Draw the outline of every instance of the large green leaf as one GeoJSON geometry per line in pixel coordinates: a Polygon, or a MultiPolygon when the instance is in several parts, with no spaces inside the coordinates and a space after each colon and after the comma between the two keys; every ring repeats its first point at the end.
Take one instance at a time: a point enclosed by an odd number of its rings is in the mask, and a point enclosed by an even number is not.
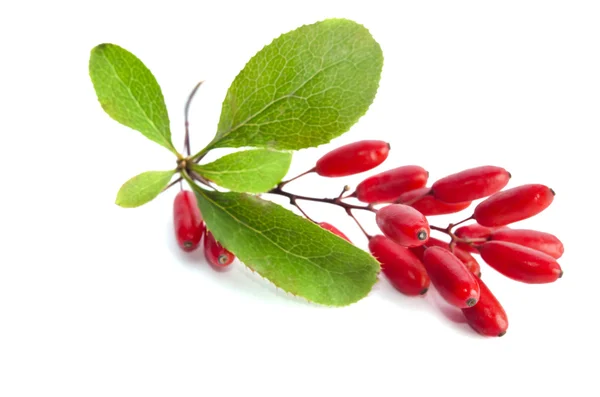
{"type": "Polygon", "coordinates": [[[359,300],[367,295],[376,281],[380,267],[377,261],[369,254],[346,241],[278,205],[247,194],[213,192],[200,189],[194,185],[200,208],[208,227],[222,245],[235,254],[241,261],[277,286],[288,292],[320,304],[335,306],[344,306],[359,300]]]}
{"type": "Polygon", "coordinates": [[[140,206],[156,198],[168,184],[175,172],[173,169],[169,171],[150,171],[142,173],[132,178],[123,184],[117,195],[116,204],[122,207],[128,208],[132,208],[140,206]]]}
{"type": "Polygon", "coordinates": [[[292,154],[287,152],[280,152],[263,149],[255,149],[237,152],[224,156],[211,163],[204,165],[194,165],[193,169],[200,174],[210,180],[227,189],[238,192],[261,193],[269,190],[279,183],[287,173],[291,162],[292,154]]]}
{"type": "Polygon", "coordinates": [[[147,67],[136,56],[124,49],[114,44],[102,44],[95,47],[91,52],[89,63],[89,71],[99,102],[108,115],[120,123],[140,132],[150,139],[176,153],[171,140],[170,123],[162,92],[155,78],[147,67]]]}
{"type": "Polygon", "coordinates": [[[352,21],[343,19],[329,19],[310,25],[306,25],[279,37],[256,54],[234,80],[226,95],[216,136],[209,147],[235,147],[250,146],[292,150],[317,146],[325,143],[347,131],[367,110],[374,98],[378,87],[383,61],[381,48],[366,28],[352,21]]]}

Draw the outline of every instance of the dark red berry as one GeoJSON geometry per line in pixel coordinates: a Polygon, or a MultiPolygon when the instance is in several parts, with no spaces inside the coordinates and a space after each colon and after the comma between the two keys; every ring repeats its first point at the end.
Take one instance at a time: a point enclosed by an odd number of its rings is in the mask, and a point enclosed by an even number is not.
{"type": "Polygon", "coordinates": [[[529,218],[541,212],[551,204],[554,198],[555,194],[553,190],[546,186],[538,184],[529,184],[498,192],[482,202],[475,207],[474,218],[479,224],[489,227],[507,225],[525,219],[529,218]]]}
{"type": "Polygon", "coordinates": [[[321,222],[317,224],[324,229],[329,231],[342,238],[348,241],[349,242],[351,242],[349,238],[342,232],[334,226],[326,222],[321,222]]]}
{"type": "Polygon", "coordinates": [[[174,226],[176,238],[179,246],[186,252],[190,252],[198,248],[200,242],[205,230],[205,225],[200,211],[197,202],[195,194],[191,191],[182,190],[175,197],[173,206],[174,226]]]}
{"type": "MultiPolygon", "coordinates": [[[[458,237],[462,239],[479,240],[475,245],[483,243],[482,239],[486,240],[490,238],[491,234],[494,230],[494,228],[485,227],[476,223],[474,224],[462,226],[455,230],[454,234],[458,237]]],[[[457,246],[469,252],[478,254],[480,252],[473,245],[465,243],[457,243],[457,246]]]]}
{"type": "Polygon", "coordinates": [[[420,188],[403,194],[395,201],[397,203],[409,205],[417,210],[426,216],[430,216],[450,214],[462,211],[471,205],[471,201],[456,203],[448,203],[438,200],[437,198],[430,194],[431,190],[430,188],[420,188]]]}
{"type": "Polygon", "coordinates": [[[424,187],[427,182],[428,172],[420,166],[410,165],[393,169],[370,177],[361,182],[356,188],[355,195],[361,202],[373,203],[392,202],[405,192],[424,187]]]}
{"type": "Polygon", "coordinates": [[[381,264],[382,271],[386,277],[395,288],[402,293],[408,295],[422,295],[426,293],[430,284],[430,280],[423,264],[410,250],[395,243],[391,240],[381,235],[373,236],[369,241],[369,249],[371,253],[381,264]]]}
{"type": "Polygon", "coordinates": [[[502,306],[483,281],[478,279],[480,294],[479,302],[475,306],[461,309],[469,325],[477,332],[483,335],[488,336],[500,337],[506,333],[508,326],[508,318],[502,306]]]}
{"type": "Polygon", "coordinates": [[[423,263],[430,278],[432,283],[444,299],[450,304],[459,308],[472,307],[478,302],[480,293],[477,278],[456,256],[446,249],[434,246],[426,249],[423,255],[423,263]]]}
{"type": "Polygon", "coordinates": [[[234,261],[235,257],[231,252],[226,249],[216,240],[211,232],[207,230],[206,235],[204,241],[204,253],[205,257],[210,264],[214,266],[219,268],[223,268],[228,266],[234,261]]]}
{"type": "Polygon", "coordinates": [[[449,203],[456,203],[475,200],[486,197],[499,191],[507,185],[511,176],[505,169],[493,166],[483,166],[465,170],[445,177],[435,182],[432,186],[432,194],[440,200],[449,203]]]}
{"type": "Polygon", "coordinates": [[[549,233],[534,230],[524,229],[512,229],[505,227],[493,232],[490,239],[494,241],[505,241],[528,247],[545,253],[556,259],[560,258],[564,252],[564,247],[561,241],[555,236],[549,233]]]}
{"type": "Polygon", "coordinates": [[[396,243],[406,247],[412,247],[422,245],[426,242],[429,237],[430,231],[429,225],[425,216],[413,208],[402,204],[391,204],[377,211],[376,218],[377,225],[384,234],[386,236],[396,243]]]}
{"type": "MultiPolygon", "coordinates": [[[[454,255],[466,266],[468,270],[478,277],[482,276],[480,266],[476,259],[468,252],[456,246],[453,251],[454,255]]],[[[426,243],[427,247],[437,246],[445,249],[450,251],[449,243],[443,241],[433,237],[430,237],[426,243]]],[[[413,249],[417,256],[422,259],[423,254],[426,249],[423,247],[415,247],[413,249]],[[419,253],[417,253],[419,248],[423,250],[419,253]]]]}
{"type": "Polygon", "coordinates": [[[316,165],[315,170],[319,175],[327,177],[339,177],[351,175],[367,171],[376,167],[386,160],[391,146],[387,142],[376,140],[363,140],[340,147],[326,154],[318,160],[316,165]]]}
{"type": "Polygon", "coordinates": [[[507,277],[524,283],[537,284],[554,282],[561,277],[563,273],[560,266],[553,257],[537,250],[512,243],[501,241],[490,241],[481,245],[479,249],[483,260],[500,273],[507,277]]]}

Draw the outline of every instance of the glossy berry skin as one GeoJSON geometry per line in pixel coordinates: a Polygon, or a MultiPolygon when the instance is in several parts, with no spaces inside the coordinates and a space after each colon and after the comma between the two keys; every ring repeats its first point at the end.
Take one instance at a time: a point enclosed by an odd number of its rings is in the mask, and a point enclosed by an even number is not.
{"type": "Polygon", "coordinates": [[[326,222],[321,222],[317,224],[324,229],[329,231],[338,236],[348,241],[349,242],[351,242],[349,238],[342,232],[334,226],[326,222]]]}
{"type": "Polygon", "coordinates": [[[461,309],[469,325],[477,332],[482,335],[487,336],[498,337],[502,336],[506,333],[508,326],[508,319],[505,311],[499,302],[482,280],[478,278],[480,293],[480,297],[478,302],[475,306],[461,309]]]}
{"type": "Polygon", "coordinates": [[[200,211],[198,207],[195,194],[191,191],[182,190],[176,196],[174,200],[173,210],[175,234],[178,244],[183,251],[190,252],[198,248],[203,235],[205,231],[205,225],[200,211]]]}
{"type": "MultiPolygon", "coordinates": [[[[468,270],[478,277],[482,276],[481,275],[481,269],[479,264],[475,258],[468,252],[464,250],[457,246],[455,246],[453,252],[456,257],[466,266],[468,270]]],[[[448,243],[433,237],[430,237],[426,243],[427,247],[435,246],[443,248],[450,251],[450,248],[448,243]]],[[[410,248],[412,249],[410,250],[417,255],[421,260],[426,249],[424,246],[410,248]]]]}
{"type": "Polygon", "coordinates": [[[230,265],[234,261],[235,257],[231,252],[227,250],[218,242],[216,240],[211,232],[207,230],[206,235],[204,241],[204,253],[205,257],[210,264],[218,268],[224,268],[230,265]]]}
{"type": "Polygon", "coordinates": [[[378,226],[385,236],[389,238],[396,243],[406,247],[411,247],[423,245],[429,237],[430,231],[429,225],[425,216],[410,206],[399,204],[391,204],[377,211],[376,220],[378,226]]]}
{"type": "Polygon", "coordinates": [[[554,198],[555,194],[553,190],[546,186],[538,184],[529,184],[506,190],[495,194],[477,205],[473,217],[481,225],[490,227],[506,225],[525,219],[529,218],[541,212],[551,204],[554,198]]]}
{"type": "Polygon", "coordinates": [[[390,148],[390,146],[387,142],[376,140],[364,140],[342,146],[326,154],[318,160],[315,169],[318,175],[326,177],[341,177],[360,173],[375,168],[387,159],[390,148]]]}
{"type": "MultiPolygon", "coordinates": [[[[454,232],[456,236],[462,239],[489,239],[494,229],[474,223],[474,224],[462,226],[455,230],[454,232]]],[[[463,243],[459,243],[456,245],[468,252],[474,253],[478,254],[479,252],[476,248],[469,244],[463,243]]]]}
{"type": "Polygon", "coordinates": [[[477,277],[467,269],[467,268],[456,256],[446,249],[434,246],[426,249],[423,255],[423,262],[432,283],[444,299],[450,304],[456,307],[461,308],[472,307],[478,302],[480,294],[479,285],[477,281],[477,277]]]}
{"type": "Polygon", "coordinates": [[[364,180],[358,185],[354,194],[360,201],[368,203],[374,203],[393,202],[401,195],[406,192],[426,186],[429,173],[420,166],[410,165],[392,169],[370,177],[364,180]]]}
{"type": "Polygon", "coordinates": [[[399,245],[382,235],[373,236],[369,241],[369,249],[371,253],[381,264],[382,272],[394,287],[403,294],[411,296],[426,294],[430,284],[430,279],[420,259],[408,249],[399,245]]]}
{"type": "Polygon", "coordinates": [[[556,259],[560,258],[564,252],[564,247],[561,241],[555,236],[549,233],[534,230],[524,229],[518,229],[502,228],[492,233],[490,239],[494,241],[504,241],[513,243],[534,249],[545,253],[556,259]]]}
{"type": "Polygon", "coordinates": [[[560,266],[553,257],[542,252],[516,244],[502,241],[489,241],[479,247],[480,253],[484,261],[497,271],[507,277],[517,281],[532,284],[552,283],[562,276],[563,273],[560,266]]]}
{"type": "Polygon", "coordinates": [[[429,193],[431,192],[431,188],[420,188],[403,194],[397,199],[396,203],[406,204],[416,209],[424,215],[427,216],[444,215],[459,212],[467,208],[471,205],[471,201],[456,203],[448,203],[441,201],[429,193]]]}
{"type": "Polygon", "coordinates": [[[432,194],[440,200],[449,203],[456,203],[475,200],[486,197],[499,191],[507,185],[511,176],[509,172],[500,167],[490,166],[483,166],[465,170],[445,177],[435,182],[432,186],[432,194]]]}

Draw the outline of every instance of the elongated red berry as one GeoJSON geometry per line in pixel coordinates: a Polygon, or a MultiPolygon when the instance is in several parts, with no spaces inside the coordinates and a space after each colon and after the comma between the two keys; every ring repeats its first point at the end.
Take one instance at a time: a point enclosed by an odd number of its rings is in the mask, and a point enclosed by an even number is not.
{"type": "Polygon", "coordinates": [[[412,247],[422,245],[426,242],[429,237],[430,231],[429,225],[425,216],[413,208],[402,204],[391,204],[377,211],[376,220],[378,226],[385,236],[389,238],[396,243],[406,247],[412,247]]]}
{"type": "Polygon", "coordinates": [[[549,283],[555,281],[562,276],[563,272],[560,266],[553,257],[537,250],[512,243],[501,241],[490,241],[483,244],[479,247],[480,253],[484,261],[500,273],[511,279],[525,283],[536,284],[549,283]]]}
{"type": "Polygon", "coordinates": [[[541,212],[551,204],[556,193],[548,187],[540,184],[528,184],[503,191],[495,194],[477,205],[474,214],[474,219],[481,225],[489,227],[507,225],[525,219],[529,218],[541,212]]]}
{"type": "Polygon", "coordinates": [[[206,235],[204,241],[204,253],[205,257],[210,264],[214,266],[219,268],[223,268],[228,266],[234,261],[235,257],[231,252],[226,249],[216,240],[211,232],[207,230],[206,235]]]}
{"type": "Polygon", "coordinates": [[[432,283],[444,299],[450,304],[459,308],[472,307],[478,302],[480,293],[477,277],[467,269],[467,268],[456,256],[446,249],[434,246],[426,249],[423,255],[423,263],[432,283]]]}
{"type": "MultiPolygon", "coordinates": [[[[453,251],[454,255],[466,266],[468,270],[478,277],[482,276],[480,266],[476,259],[468,252],[456,246],[453,251]]],[[[427,247],[435,246],[443,248],[451,252],[450,249],[449,243],[443,241],[433,237],[430,237],[426,243],[427,247]]],[[[414,252],[422,259],[425,250],[423,246],[413,248],[413,252],[414,252]],[[414,249],[423,249],[420,253],[416,253],[414,249]]]]}
{"type": "Polygon", "coordinates": [[[475,200],[486,197],[499,191],[507,185],[511,176],[510,173],[503,168],[494,166],[483,166],[465,170],[445,177],[435,182],[432,186],[432,194],[440,200],[449,203],[456,203],[475,200]]]}
{"type": "MultiPolygon", "coordinates": [[[[476,224],[473,224],[462,226],[455,230],[455,235],[461,239],[478,240],[485,239],[485,240],[489,239],[494,229],[474,223],[476,224]]],[[[456,245],[468,252],[479,254],[479,252],[476,248],[469,244],[463,243],[459,243],[456,245]]],[[[483,243],[485,241],[481,241],[479,244],[483,243]]]]}
{"type": "Polygon", "coordinates": [[[488,336],[500,337],[506,333],[508,326],[508,319],[505,311],[499,302],[484,282],[480,279],[478,279],[480,294],[479,302],[475,306],[461,309],[469,325],[477,332],[483,335],[488,336]]]}
{"type": "Polygon", "coordinates": [[[410,191],[403,194],[396,200],[396,203],[409,205],[417,210],[426,216],[430,216],[450,214],[462,211],[471,205],[471,201],[456,203],[447,203],[439,200],[430,194],[431,190],[430,188],[423,188],[410,191]]]}
{"type": "Polygon", "coordinates": [[[518,229],[502,228],[492,233],[490,239],[494,241],[505,241],[528,247],[545,253],[556,259],[560,258],[564,252],[564,247],[561,241],[555,236],[549,233],[534,230],[524,229],[518,229]]]}
{"type": "Polygon", "coordinates": [[[367,171],[376,167],[386,160],[391,146],[387,142],[376,140],[364,140],[342,146],[326,154],[317,161],[315,170],[319,175],[327,177],[339,177],[351,175],[367,171]]]}
{"type": "Polygon", "coordinates": [[[324,229],[329,231],[342,238],[348,241],[349,242],[351,242],[349,238],[342,232],[334,226],[326,222],[321,222],[317,224],[324,229]]]}
{"type": "Polygon", "coordinates": [[[424,187],[427,182],[428,176],[428,172],[420,166],[410,165],[392,169],[370,177],[362,181],[356,188],[355,195],[362,202],[370,203],[393,202],[402,194],[408,191],[424,187]]]}
{"type": "Polygon", "coordinates": [[[412,296],[425,294],[429,288],[430,280],[424,266],[417,256],[408,249],[399,245],[382,235],[373,236],[369,241],[369,249],[371,253],[381,264],[382,271],[391,284],[399,291],[404,294],[412,296]]]}
{"type": "Polygon", "coordinates": [[[187,252],[197,249],[204,233],[205,227],[201,213],[197,205],[195,194],[191,191],[182,190],[175,197],[173,206],[174,226],[176,238],[180,248],[187,252]]]}

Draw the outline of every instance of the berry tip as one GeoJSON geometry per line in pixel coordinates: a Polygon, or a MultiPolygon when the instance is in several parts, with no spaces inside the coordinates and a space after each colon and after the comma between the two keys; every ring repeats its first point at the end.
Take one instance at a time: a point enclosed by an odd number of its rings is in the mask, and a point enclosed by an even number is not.
{"type": "Polygon", "coordinates": [[[428,287],[424,288],[423,290],[421,290],[419,294],[421,295],[425,295],[427,292],[429,288],[428,287]]]}
{"type": "Polygon", "coordinates": [[[465,302],[468,307],[472,307],[476,305],[477,301],[478,300],[474,298],[470,298],[465,302]]]}
{"type": "Polygon", "coordinates": [[[497,337],[501,337],[505,335],[506,333],[506,331],[503,331],[497,335],[499,336],[497,337]]]}

